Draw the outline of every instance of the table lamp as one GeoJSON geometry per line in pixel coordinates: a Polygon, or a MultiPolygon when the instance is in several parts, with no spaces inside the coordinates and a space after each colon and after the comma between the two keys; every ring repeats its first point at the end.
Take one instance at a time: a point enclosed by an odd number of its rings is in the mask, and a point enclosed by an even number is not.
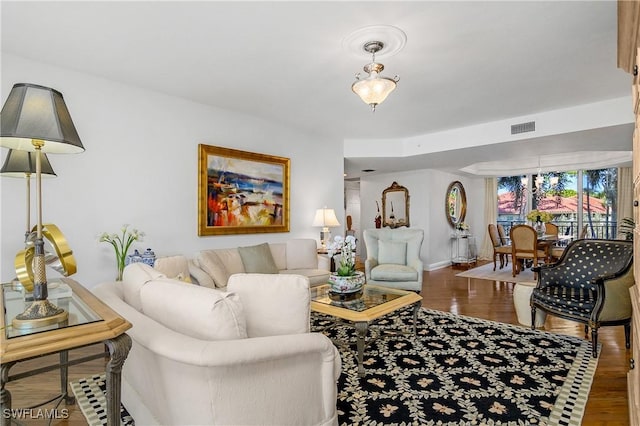
{"type": "Polygon", "coordinates": [[[25,311],[12,320],[13,326],[19,328],[37,327],[66,320],[68,312],[56,306],[47,300],[48,295],[45,262],[42,217],[42,191],[41,186],[43,153],[78,153],[84,150],[61,93],[54,89],[33,84],[21,83],[14,85],[0,113],[0,146],[16,150],[34,152],[36,167],[36,206],[37,216],[36,237],[34,245],[35,251],[33,262],[34,278],[33,302],[25,311]]]}
{"type": "MultiPolygon", "coordinates": [[[[26,215],[25,242],[27,242],[28,237],[31,232],[31,175],[36,173],[35,155],[30,152],[10,149],[7,155],[4,163],[0,171],[0,176],[5,177],[20,178],[24,178],[26,182],[26,215]]],[[[41,173],[42,177],[57,177],[46,155],[42,154],[42,160],[41,173]]]]}
{"type": "Polygon", "coordinates": [[[336,227],[341,226],[337,219],[334,209],[328,209],[325,205],[325,207],[316,211],[315,217],[312,226],[323,227],[320,234],[321,244],[321,250],[327,250],[327,244],[330,240],[331,236],[330,232],[329,227],[336,227]]]}

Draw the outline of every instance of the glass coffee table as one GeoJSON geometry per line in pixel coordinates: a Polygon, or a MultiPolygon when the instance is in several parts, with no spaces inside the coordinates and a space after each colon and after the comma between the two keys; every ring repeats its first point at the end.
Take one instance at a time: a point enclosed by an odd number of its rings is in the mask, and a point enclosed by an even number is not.
{"type": "Polygon", "coordinates": [[[369,326],[374,324],[376,320],[409,306],[413,306],[413,335],[416,336],[417,315],[423,297],[415,292],[373,285],[365,285],[361,291],[353,294],[336,294],[330,291],[330,285],[327,284],[311,288],[311,310],[334,317],[337,324],[344,323],[353,325],[356,331],[358,372],[361,377],[365,374],[363,362],[365,344],[369,326]]]}

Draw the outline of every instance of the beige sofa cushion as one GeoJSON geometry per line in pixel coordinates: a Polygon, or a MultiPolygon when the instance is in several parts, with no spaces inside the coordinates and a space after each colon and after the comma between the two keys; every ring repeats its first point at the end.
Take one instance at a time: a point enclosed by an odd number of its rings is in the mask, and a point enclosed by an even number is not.
{"type": "Polygon", "coordinates": [[[268,243],[264,243],[255,246],[239,247],[238,251],[242,260],[245,272],[248,273],[273,274],[277,274],[278,270],[274,260],[268,243]]]}
{"type": "Polygon", "coordinates": [[[196,259],[191,259],[188,266],[189,268],[189,272],[191,276],[199,285],[210,288],[216,288],[213,278],[200,267],[196,259]]]}
{"type": "Polygon", "coordinates": [[[279,272],[287,268],[286,248],[287,247],[286,243],[269,243],[269,247],[277,268],[279,272]]]}
{"type": "Polygon", "coordinates": [[[306,277],[312,287],[323,284],[327,284],[329,280],[330,276],[330,271],[326,270],[314,269],[296,269],[294,270],[282,270],[278,272],[281,274],[289,274],[300,275],[306,277]]]}
{"type": "Polygon", "coordinates": [[[237,248],[229,248],[227,249],[214,249],[213,252],[217,255],[219,259],[225,267],[229,275],[232,275],[236,273],[243,273],[245,272],[243,263],[237,248]]]}
{"type": "Polygon", "coordinates": [[[148,281],[140,290],[140,298],[144,314],[170,329],[197,339],[208,340],[235,340],[247,337],[246,322],[243,308],[238,295],[200,286],[186,285],[176,280],[165,278],[148,281]]]}
{"type": "Polygon", "coordinates": [[[311,239],[291,239],[286,242],[286,256],[287,258],[286,269],[290,270],[299,269],[318,269],[317,246],[315,240],[311,239]]]}
{"type": "Polygon", "coordinates": [[[153,267],[165,275],[166,277],[189,283],[191,283],[188,259],[185,256],[178,255],[174,256],[170,256],[157,258],[153,267]]]}
{"type": "Polygon", "coordinates": [[[244,308],[251,315],[247,315],[247,334],[251,337],[258,337],[291,334],[308,333],[310,322],[310,301],[309,282],[307,278],[299,275],[249,274],[235,274],[230,277],[228,289],[239,296],[244,308]]]}
{"type": "Polygon", "coordinates": [[[230,275],[224,263],[215,251],[211,250],[203,250],[198,254],[197,261],[197,265],[205,272],[209,275],[215,284],[215,287],[226,287],[228,279],[230,275]]]}
{"type": "Polygon", "coordinates": [[[142,306],[140,298],[140,290],[146,283],[152,280],[166,277],[161,272],[148,265],[141,262],[136,262],[126,266],[123,272],[123,293],[125,302],[132,306],[138,311],[142,311],[142,306]]]}

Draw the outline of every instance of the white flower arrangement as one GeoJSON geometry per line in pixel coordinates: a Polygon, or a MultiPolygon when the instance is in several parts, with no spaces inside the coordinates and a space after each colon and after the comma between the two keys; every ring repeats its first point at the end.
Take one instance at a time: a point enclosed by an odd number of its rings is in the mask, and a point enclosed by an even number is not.
{"type": "Polygon", "coordinates": [[[467,223],[463,222],[459,222],[461,223],[457,224],[456,229],[462,231],[466,231],[470,230],[470,226],[467,223]]]}
{"type": "Polygon", "coordinates": [[[328,252],[330,257],[332,257],[334,253],[340,253],[340,261],[336,268],[336,274],[340,276],[351,276],[355,274],[355,256],[356,240],[354,236],[348,235],[345,239],[341,236],[336,236],[333,242],[328,245],[328,252]]]}
{"type": "Polygon", "coordinates": [[[131,245],[134,241],[143,241],[145,233],[134,228],[135,229],[128,230],[129,224],[124,224],[121,229],[121,234],[113,233],[111,234],[104,232],[98,235],[98,242],[106,242],[110,244],[114,247],[118,271],[117,280],[121,282],[127,253],[131,245]]]}

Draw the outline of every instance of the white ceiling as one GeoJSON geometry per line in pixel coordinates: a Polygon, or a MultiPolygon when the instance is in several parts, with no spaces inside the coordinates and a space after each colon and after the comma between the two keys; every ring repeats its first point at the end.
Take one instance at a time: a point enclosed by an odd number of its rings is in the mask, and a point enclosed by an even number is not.
{"type": "MultiPolygon", "coordinates": [[[[403,138],[626,96],[630,93],[630,76],[616,68],[616,1],[487,2],[386,1],[364,2],[334,1],[248,1],[38,2],[1,1],[2,51],[207,104],[255,115],[306,131],[344,139],[403,138]],[[408,35],[404,50],[383,59],[386,76],[401,75],[397,88],[374,114],[349,90],[355,75],[370,58],[363,53],[360,58],[342,48],[342,40],[354,31],[370,25],[395,25],[408,35]]],[[[366,152],[346,159],[345,167],[350,176],[358,176],[365,167],[383,172],[427,168],[454,170],[479,162],[530,155],[528,140],[512,143],[393,159],[366,158],[366,152]]],[[[536,150],[547,154],[582,151],[631,150],[632,124],[565,136],[561,142],[551,137],[536,141],[536,150]]]]}

